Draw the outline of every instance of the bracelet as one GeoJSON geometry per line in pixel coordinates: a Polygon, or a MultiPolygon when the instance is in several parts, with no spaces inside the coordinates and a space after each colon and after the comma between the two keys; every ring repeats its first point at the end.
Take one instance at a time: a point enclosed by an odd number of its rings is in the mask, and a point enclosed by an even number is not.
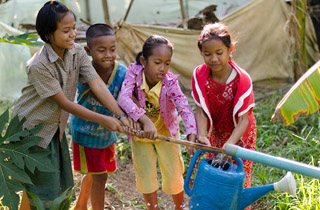
{"type": "Polygon", "coordinates": [[[120,120],[120,118],[124,117],[128,117],[128,115],[124,113],[125,114],[121,114],[117,116],[117,119],[120,120]]]}

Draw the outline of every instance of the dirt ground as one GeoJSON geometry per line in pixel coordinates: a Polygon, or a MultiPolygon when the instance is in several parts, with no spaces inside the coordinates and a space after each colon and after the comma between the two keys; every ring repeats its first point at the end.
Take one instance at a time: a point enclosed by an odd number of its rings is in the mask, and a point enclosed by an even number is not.
{"type": "MultiPolygon", "coordinates": [[[[137,210],[142,210],[146,209],[143,198],[142,194],[138,193],[136,189],[135,177],[134,170],[132,162],[128,161],[124,162],[118,161],[117,171],[113,174],[109,175],[106,187],[105,196],[105,210],[130,210],[128,209],[137,210]]],[[[165,210],[169,210],[174,209],[172,200],[171,196],[163,192],[159,189],[158,191],[159,209],[165,210]]],[[[82,176],[78,173],[74,173],[74,179],[76,187],[76,197],[79,194],[80,184],[82,176]]],[[[185,193],[184,198],[184,203],[186,207],[189,199],[185,193]]],[[[88,208],[91,207],[89,203],[88,208]]]]}
{"type": "MultiPolygon", "coordinates": [[[[142,194],[138,193],[136,189],[135,177],[134,170],[132,162],[128,161],[124,162],[119,161],[117,171],[113,174],[109,175],[106,187],[105,196],[105,210],[146,210],[142,194]]],[[[173,204],[171,196],[163,192],[159,188],[158,192],[159,208],[161,210],[173,210],[173,204]]],[[[76,197],[79,193],[79,188],[82,176],[78,173],[74,173],[74,177],[76,188],[76,197]]],[[[258,201],[252,204],[252,210],[265,210],[269,207],[264,207],[263,204],[258,201]]],[[[184,197],[184,209],[188,210],[188,203],[190,199],[185,192],[184,197]]],[[[88,210],[90,207],[90,202],[88,205],[88,210]]]]}

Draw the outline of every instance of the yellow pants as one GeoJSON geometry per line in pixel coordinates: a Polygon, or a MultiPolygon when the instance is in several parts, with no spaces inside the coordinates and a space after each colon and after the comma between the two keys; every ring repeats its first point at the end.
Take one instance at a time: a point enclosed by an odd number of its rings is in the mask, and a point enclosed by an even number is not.
{"type": "Polygon", "coordinates": [[[171,143],[162,141],[151,141],[153,140],[145,141],[138,141],[133,138],[132,143],[133,161],[136,177],[137,191],[142,193],[147,194],[154,192],[159,188],[157,177],[157,160],[158,160],[162,177],[162,190],[167,193],[174,195],[179,193],[183,191],[183,179],[184,167],[183,160],[181,156],[180,146],[176,144],[171,143]]]}

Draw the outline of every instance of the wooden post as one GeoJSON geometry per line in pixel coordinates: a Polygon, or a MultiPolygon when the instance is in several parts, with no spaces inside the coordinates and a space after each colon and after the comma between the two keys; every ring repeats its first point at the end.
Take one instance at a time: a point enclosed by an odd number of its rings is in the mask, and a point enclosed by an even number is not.
{"type": "Polygon", "coordinates": [[[107,0],[102,0],[103,9],[104,13],[105,23],[109,25],[110,25],[110,19],[109,15],[108,4],[107,0]]]}
{"type": "Polygon", "coordinates": [[[131,0],[128,8],[125,14],[123,21],[125,22],[131,9],[132,5],[134,0],[131,0]]]}
{"type": "Polygon", "coordinates": [[[180,4],[180,8],[182,17],[183,28],[187,28],[187,22],[186,24],[187,18],[186,11],[185,10],[183,0],[179,0],[180,4]]]}
{"type": "Polygon", "coordinates": [[[89,4],[89,0],[85,0],[86,12],[86,21],[91,22],[90,8],[89,4]]]}

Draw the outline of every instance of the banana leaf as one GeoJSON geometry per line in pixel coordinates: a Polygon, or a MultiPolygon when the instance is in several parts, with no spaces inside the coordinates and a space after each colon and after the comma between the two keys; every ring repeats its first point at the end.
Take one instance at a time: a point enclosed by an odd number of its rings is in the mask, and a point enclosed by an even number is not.
{"type": "Polygon", "coordinates": [[[292,124],[300,118],[298,117],[306,116],[311,114],[319,110],[320,98],[320,60],[315,64],[303,75],[301,77],[285,95],[277,105],[274,113],[272,117],[272,121],[281,121],[287,126],[292,124]]]}

